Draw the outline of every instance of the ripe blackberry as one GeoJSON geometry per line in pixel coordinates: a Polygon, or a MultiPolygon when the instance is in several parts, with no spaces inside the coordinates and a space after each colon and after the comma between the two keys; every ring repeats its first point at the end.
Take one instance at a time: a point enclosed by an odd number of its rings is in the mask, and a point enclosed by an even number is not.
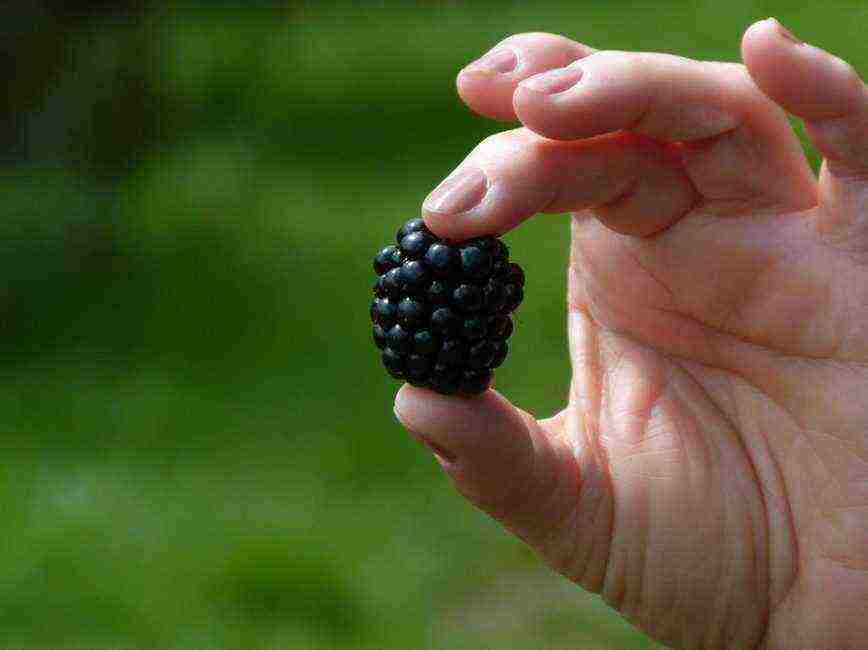
{"type": "Polygon", "coordinates": [[[375,271],[378,275],[382,275],[389,270],[400,265],[402,261],[398,247],[394,245],[385,247],[375,256],[373,265],[375,271]]]}
{"type": "Polygon", "coordinates": [[[397,311],[398,319],[401,324],[408,329],[414,329],[423,324],[428,314],[427,306],[419,300],[411,297],[406,297],[398,304],[397,311]]]}
{"type": "MultiPolygon", "coordinates": [[[[430,279],[428,270],[423,261],[415,260],[407,260],[400,268],[400,280],[406,290],[411,292],[424,291],[427,287],[430,279]]],[[[405,240],[413,236],[409,235],[405,240]]]]}
{"type": "Polygon", "coordinates": [[[386,345],[391,349],[402,354],[410,352],[413,340],[413,335],[410,331],[406,329],[400,324],[396,324],[386,332],[386,345]]]}
{"type": "Polygon", "coordinates": [[[400,249],[408,259],[417,259],[425,256],[430,246],[434,241],[434,236],[424,231],[420,230],[409,234],[403,237],[400,243],[400,249]]]}
{"type": "Polygon", "coordinates": [[[457,257],[456,252],[452,247],[446,244],[439,243],[435,243],[429,246],[425,255],[425,260],[434,275],[438,277],[448,278],[452,274],[455,269],[457,257]]]}
{"type": "MultiPolygon", "coordinates": [[[[415,353],[430,357],[434,355],[440,348],[439,340],[428,330],[419,330],[414,333],[413,349],[415,353]]],[[[377,341],[375,332],[375,343],[377,341]]]]}
{"type": "Polygon", "coordinates": [[[499,239],[492,236],[477,237],[460,243],[439,238],[428,229],[423,220],[417,218],[404,223],[396,233],[396,243],[382,248],[374,258],[373,265],[378,278],[374,285],[371,312],[374,344],[381,350],[382,363],[392,377],[432,389],[442,394],[479,394],[488,389],[495,369],[504,362],[508,353],[507,340],[514,330],[510,314],[523,302],[525,277],[520,265],[509,261],[509,248],[499,239]]]}
{"type": "Polygon", "coordinates": [[[415,218],[408,221],[399,228],[396,235],[396,241],[400,244],[401,240],[409,233],[421,231],[430,233],[422,218],[415,218]]]}
{"type": "Polygon", "coordinates": [[[404,283],[401,274],[401,267],[397,267],[389,270],[379,278],[378,283],[383,293],[387,296],[395,300],[399,299],[403,291],[404,283]]]}
{"type": "Polygon", "coordinates": [[[487,333],[487,319],[477,316],[476,316],[465,319],[462,325],[461,334],[464,339],[468,341],[475,341],[484,338],[487,333]]]}
{"type": "Polygon", "coordinates": [[[483,290],[473,284],[460,284],[454,290],[452,296],[452,301],[454,306],[463,312],[474,312],[480,309],[483,304],[483,290]]]}

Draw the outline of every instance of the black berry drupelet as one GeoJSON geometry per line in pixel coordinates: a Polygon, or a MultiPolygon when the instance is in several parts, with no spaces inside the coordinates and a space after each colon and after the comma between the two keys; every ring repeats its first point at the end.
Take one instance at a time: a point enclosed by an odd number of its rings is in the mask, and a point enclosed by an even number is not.
{"type": "Polygon", "coordinates": [[[439,238],[429,230],[421,218],[406,221],[397,232],[396,243],[383,248],[374,257],[373,266],[378,278],[374,285],[370,314],[373,325],[372,339],[381,352],[382,364],[392,377],[445,394],[480,394],[489,388],[495,369],[505,361],[509,350],[507,341],[514,329],[511,315],[523,301],[525,278],[522,268],[509,260],[509,248],[498,238],[489,235],[457,243],[439,238]]]}

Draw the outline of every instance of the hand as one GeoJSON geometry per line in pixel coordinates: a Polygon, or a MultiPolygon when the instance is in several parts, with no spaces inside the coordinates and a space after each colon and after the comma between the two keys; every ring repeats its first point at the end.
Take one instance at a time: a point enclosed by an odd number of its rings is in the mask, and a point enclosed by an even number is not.
{"type": "Polygon", "coordinates": [[[491,118],[522,121],[523,127],[497,134],[481,142],[424,204],[425,221],[440,236],[459,238],[508,231],[536,213],[573,212],[567,324],[573,375],[567,408],[551,418],[538,421],[492,390],[476,398],[448,397],[405,385],[396,397],[396,415],[414,435],[431,447],[460,492],[533,548],[552,567],[585,588],[599,593],[629,620],[655,638],[679,648],[864,648],[868,634],[868,90],[851,66],[822,50],[798,42],[773,19],[752,24],[741,41],[744,65],[690,60],[666,54],[599,51],[559,36],[537,33],[514,35],[458,75],[459,94],[472,109],[491,118]],[[809,138],[826,159],[816,180],[785,112],[804,119],[809,138]]]}

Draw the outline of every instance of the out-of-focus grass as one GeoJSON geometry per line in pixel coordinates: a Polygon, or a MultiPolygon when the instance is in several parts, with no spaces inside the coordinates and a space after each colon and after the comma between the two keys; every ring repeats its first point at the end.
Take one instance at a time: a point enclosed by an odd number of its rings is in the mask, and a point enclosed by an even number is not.
{"type": "MultiPolygon", "coordinates": [[[[789,9],[782,3],[489,3],[467,7],[387,2],[354,7],[332,3],[165,4],[134,20],[95,15],[79,24],[63,43],[68,56],[37,106],[21,107],[32,160],[13,161],[1,168],[0,266],[6,280],[0,292],[0,424],[4,433],[0,486],[3,550],[0,559],[0,648],[222,649],[281,648],[480,648],[653,647],[594,598],[545,571],[528,551],[454,494],[434,463],[391,419],[391,398],[397,386],[380,370],[369,337],[370,256],[479,139],[504,127],[473,116],[455,97],[452,78],[461,66],[510,33],[531,30],[562,32],[599,48],[670,51],[692,57],[736,60],[741,32],[753,20],[774,14],[807,40],[826,46],[864,70],[868,61],[863,35],[868,15],[859,4],[789,9]]],[[[528,270],[527,300],[520,313],[510,360],[498,374],[498,388],[534,413],[550,414],[562,405],[569,379],[563,323],[568,230],[564,216],[545,216],[507,236],[514,255],[528,270]]]]}

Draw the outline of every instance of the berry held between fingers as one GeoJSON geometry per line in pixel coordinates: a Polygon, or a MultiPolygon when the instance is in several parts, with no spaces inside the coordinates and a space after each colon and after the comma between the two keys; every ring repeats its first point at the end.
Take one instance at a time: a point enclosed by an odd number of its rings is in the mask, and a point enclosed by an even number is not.
{"type": "Polygon", "coordinates": [[[374,285],[371,315],[374,342],[381,351],[382,363],[390,376],[446,394],[479,394],[488,389],[495,369],[505,361],[509,349],[507,342],[514,328],[510,314],[518,308],[524,297],[525,276],[521,266],[509,260],[509,250],[505,243],[493,236],[478,237],[464,242],[453,242],[439,238],[429,230],[421,218],[408,220],[396,233],[396,243],[385,247],[374,257],[373,266],[378,278],[374,285]]]}

